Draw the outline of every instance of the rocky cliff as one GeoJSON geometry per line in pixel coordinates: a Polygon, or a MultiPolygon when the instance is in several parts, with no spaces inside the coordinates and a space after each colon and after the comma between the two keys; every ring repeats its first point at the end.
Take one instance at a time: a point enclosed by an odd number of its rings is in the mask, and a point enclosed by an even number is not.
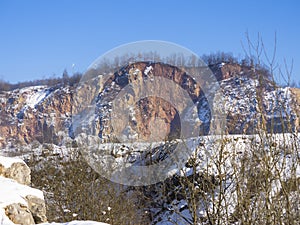
{"type": "MultiPolygon", "coordinates": [[[[157,143],[150,152],[144,151],[139,144],[101,144],[110,151],[110,155],[118,160],[136,164],[148,165],[166,159],[172,146],[160,141],[179,138],[180,120],[192,125],[201,127],[202,134],[206,134],[211,114],[206,97],[214,94],[214,89],[204,93],[202,87],[206,81],[198,84],[183,70],[163,63],[141,62],[127,65],[114,73],[104,82],[100,74],[87,82],[83,79],[77,89],[67,86],[36,86],[0,93],[0,137],[1,153],[19,155],[29,162],[34,173],[34,177],[40,188],[48,188],[47,200],[55,203],[59,200],[60,206],[67,210],[77,208],[67,217],[72,219],[72,213],[81,213],[81,209],[86,208],[82,199],[91,198],[92,204],[95,191],[85,179],[89,175],[98,182],[98,176],[85,164],[81,167],[76,160],[70,172],[67,166],[79,144],[71,139],[85,127],[102,142],[118,142],[123,138],[134,142],[138,140],[157,143]],[[153,88],[150,84],[155,84],[155,76],[168,79],[180,87],[168,90],[169,86],[165,83],[159,83],[165,92],[173,93],[174,101],[167,101],[160,97],[150,95],[140,99],[141,92],[153,88]],[[179,89],[184,89],[196,107],[196,111],[189,111],[189,117],[180,118],[179,113],[185,106],[180,104],[174,106],[174,102],[181,102],[179,89]],[[123,97],[127,100],[127,106],[131,105],[124,115],[113,112],[114,102],[126,87],[123,97]],[[64,176],[70,179],[69,172],[74,180],[68,181],[71,186],[65,185],[64,180],[58,180],[59,185],[52,187],[53,183],[48,180],[64,176]],[[84,118],[88,115],[87,119],[78,124],[74,123],[78,114],[84,118]],[[72,202],[66,203],[65,196],[71,189],[72,202]],[[88,107],[91,102],[95,107],[90,112],[88,107]],[[115,115],[119,116],[118,123],[114,124],[115,115]],[[84,184],[79,192],[77,184],[84,184]],[[92,193],[84,193],[88,189],[92,193]],[[135,156],[135,151],[139,151],[135,156]]],[[[189,160],[181,172],[154,187],[145,188],[144,193],[147,198],[149,209],[147,213],[153,223],[164,224],[171,220],[175,220],[180,224],[192,223],[191,205],[190,196],[184,195],[191,185],[197,189],[197,196],[208,198],[214,194],[218,195],[220,190],[207,187],[216,187],[224,177],[230,186],[240,184],[233,175],[238,176],[241,170],[245,175],[246,190],[252,188],[247,176],[253,172],[260,177],[260,162],[274,162],[260,158],[259,154],[275,152],[279,158],[274,161],[275,169],[280,167],[280,182],[290,182],[284,177],[292,171],[299,171],[297,161],[290,163],[298,157],[299,136],[292,133],[299,128],[299,89],[279,88],[249,68],[236,64],[222,63],[210,66],[218,81],[223,97],[222,101],[215,101],[214,104],[222,108],[226,115],[226,133],[243,135],[228,136],[211,142],[210,137],[199,137],[198,142],[199,155],[194,164],[189,160]],[[256,128],[265,129],[270,133],[291,132],[290,136],[280,135],[269,136],[267,145],[262,134],[245,136],[244,134],[260,133],[256,128]],[[224,160],[224,167],[216,167],[215,161],[210,159],[224,160]],[[221,149],[223,158],[218,157],[221,149]],[[207,153],[213,154],[211,159],[207,153]],[[291,141],[285,142],[287,137],[291,141]],[[249,157],[250,161],[243,161],[249,157]]],[[[27,217],[21,220],[30,223],[41,221],[32,211],[37,203],[30,198],[36,193],[28,194],[33,190],[16,182],[30,185],[30,172],[25,164],[19,160],[11,162],[7,157],[0,166],[1,183],[14,186],[10,190],[24,188],[31,191],[19,194],[23,200],[3,204],[0,221],[12,221],[18,223],[20,217],[14,215],[21,215],[27,217]],[[18,181],[10,181],[11,177],[18,181]]],[[[241,205],[231,204],[242,209],[231,209],[229,218],[234,222],[235,214],[246,211],[249,207],[243,208],[244,201],[241,205]]],[[[210,206],[202,207],[198,204],[199,217],[204,218],[213,210],[210,206]]],[[[284,187],[273,185],[273,181],[269,183],[276,194],[281,193],[284,187]]],[[[236,191],[226,187],[231,192],[233,201],[236,191]]],[[[57,208],[53,207],[52,216],[58,214],[57,208]]],[[[65,216],[65,212],[61,210],[59,220],[65,216]]],[[[126,105],[120,101],[119,110],[126,105]]],[[[278,181],[277,170],[273,179],[278,181]]],[[[105,206],[100,205],[97,209],[101,210],[105,206]]],[[[253,198],[249,194],[247,202],[253,198]]],[[[220,202],[227,200],[226,195],[220,202]]],[[[2,188],[1,184],[0,191],[8,191],[2,188]]],[[[109,204],[115,200],[108,199],[109,204]]],[[[93,205],[87,209],[95,209],[93,205]]],[[[0,195],[6,197],[6,192],[0,195]]],[[[97,187],[102,188],[99,182],[97,187]]],[[[214,212],[213,215],[222,215],[214,212]]],[[[296,178],[300,177],[296,172],[296,178]]],[[[115,215],[120,213],[116,210],[115,215]]]]}
{"type": "Polygon", "coordinates": [[[0,95],[0,102],[1,106],[0,111],[0,145],[4,146],[8,144],[15,145],[19,143],[22,144],[30,143],[35,140],[44,143],[44,142],[49,143],[49,142],[58,144],[68,132],[70,125],[72,92],[69,87],[65,88],[58,88],[43,86],[35,86],[16,90],[9,92],[2,92],[0,95]]]}
{"type": "MultiPolygon", "coordinates": [[[[97,114],[95,120],[96,126],[88,128],[105,141],[116,141],[114,134],[118,133],[118,137],[125,135],[127,140],[133,139],[148,141],[154,136],[158,136],[163,140],[179,137],[180,125],[186,123],[190,126],[197,126],[193,130],[200,129],[198,135],[207,134],[211,121],[211,111],[208,101],[208,96],[214,96],[214,89],[208,89],[204,94],[202,86],[207,85],[204,79],[197,83],[187,72],[176,67],[160,63],[141,62],[128,65],[116,72],[104,83],[97,99],[97,114]],[[188,116],[179,116],[184,104],[178,104],[174,108],[174,104],[182,98],[180,88],[174,87],[168,87],[167,83],[156,84],[152,78],[157,76],[169,79],[188,93],[189,97],[197,107],[197,112],[192,111],[188,116]],[[163,98],[151,96],[140,98],[142,90],[150,90],[152,85],[157,88],[156,92],[159,97],[161,91],[172,92],[173,101],[167,102],[163,98]],[[119,109],[130,106],[126,114],[129,118],[125,118],[113,111],[117,102],[119,109]],[[120,93],[126,87],[126,92],[122,97],[126,99],[126,105],[121,101],[114,101],[120,93]],[[114,120],[118,120],[118,125],[114,124],[114,120]],[[157,129],[151,130],[154,125],[157,129]],[[155,134],[157,130],[161,133],[155,134]]],[[[214,106],[221,108],[226,117],[226,123],[225,132],[229,134],[250,134],[257,133],[262,127],[271,133],[288,132],[298,130],[299,122],[297,114],[299,110],[295,101],[297,97],[290,88],[279,88],[268,79],[268,73],[264,74],[260,71],[254,71],[250,67],[237,64],[223,63],[210,66],[219,83],[222,99],[214,101],[214,106]]]]}
{"type": "MultiPolygon", "coordinates": [[[[101,83],[101,77],[95,77],[91,85],[84,86],[80,85],[77,89],[67,86],[50,87],[46,86],[36,86],[0,93],[0,147],[11,146],[33,142],[62,144],[65,138],[72,136],[72,116],[80,111],[80,106],[96,97],[95,107],[91,130],[105,142],[115,140],[112,130],[112,102],[124,87],[128,88],[124,96],[127,100],[127,104],[132,106],[127,112],[129,118],[118,126],[127,128],[118,132],[131,138],[147,141],[159,136],[163,139],[176,138],[180,129],[179,111],[185,106],[181,104],[174,105],[161,97],[151,96],[141,99],[139,97],[143,90],[151,89],[151,81],[154,76],[168,79],[185,90],[198,109],[190,115],[193,120],[193,126],[201,126],[200,130],[205,134],[210,124],[210,112],[205,95],[209,95],[214,93],[202,93],[201,85],[206,83],[197,83],[184,71],[176,67],[160,63],[141,62],[128,65],[116,71],[105,83],[101,83]],[[146,85],[145,80],[150,81],[146,85]]],[[[227,133],[255,133],[258,121],[264,122],[267,129],[271,132],[280,132],[283,126],[295,130],[300,125],[297,114],[299,106],[295,105],[295,99],[299,97],[296,89],[278,88],[264,78],[263,82],[249,67],[244,67],[238,64],[223,63],[209,66],[218,80],[225,100],[215,104],[222,104],[227,116],[227,133]],[[283,115],[284,121],[280,120],[283,115]]],[[[170,90],[167,84],[161,83],[157,90],[169,90],[175,101],[179,102],[180,88],[170,90]]]]}

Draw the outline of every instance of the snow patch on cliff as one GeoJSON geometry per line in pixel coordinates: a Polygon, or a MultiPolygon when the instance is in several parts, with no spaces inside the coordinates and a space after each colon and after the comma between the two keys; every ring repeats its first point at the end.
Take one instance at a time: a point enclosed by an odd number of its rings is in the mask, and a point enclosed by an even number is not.
{"type": "Polygon", "coordinates": [[[35,108],[35,106],[45,99],[50,93],[50,92],[51,91],[43,89],[45,90],[40,90],[34,93],[27,98],[26,103],[30,108],[35,108]]]}

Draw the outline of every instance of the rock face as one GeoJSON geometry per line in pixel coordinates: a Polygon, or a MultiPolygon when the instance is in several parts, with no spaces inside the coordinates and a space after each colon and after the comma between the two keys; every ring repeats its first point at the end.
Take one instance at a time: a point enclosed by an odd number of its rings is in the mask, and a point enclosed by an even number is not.
{"type": "Polygon", "coordinates": [[[4,147],[11,141],[15,144],[24,144],[29,143],[35,140],[43,142],[59,143],[65,134],[68,135],[68,127],[70,126],[68,123],[70,117],[71,107],[71,93],[69,88],[58,87],[54,88],[45,86],[35,86],[32,87],[17,89],[13,91],[0,93],[0,146],[4,147]]]}
{"type": "Polygon", "coordinates": [[[28,195],[27,197],[26,195],[26,200],[28,203],[28,208],[32,215],[35,223],[39,224],[47,221],[46,213],[46,209],[44,200],[32,195],[28,195]]]}
{"type": "Polygon", "coordinates": [[[291,92],[294,97],[293,99],[293,103],[296,107],[297,118],[296,121],[297,119],[296,123],[298,126],[298,131],[300,128],[300,89],[298,88],[291,88],[291,92]]]}
{"type": "MultiPolygon", "coordinates": [[[[20,145],[33,142],[63,144],[64,138],[72,135],[72,128],[71,118],[85,106],[92,102],[97,106],[93,111],[89,112],[92,119],[90,130],[99,137],[102,142],[115,142],[114,134],[116,130],[130,140],[158,141],[156,137],[163,139],[179,138],[180,120],[178,111],[183,109],[185,105],[174,106],[172,101],[167,101],[160,97],[150,96],[138,99],[143,90],[150,89],[155,76],[168,79],[185,90],[197,106],[197,110],[189,112],[188,120],[192,120],[192,125],[198,126],[209,125],[210,111],[200,85],[195,83],[185,72],[175,67],[161,63],[141,62],[128,65],[115,72],[106,82],[101,82],[101,76],[97,77],[85,86],[81,86],[76,90],[69,87],[55,87],[39,86],[26,88],[0,93],[0,147],[20,145]],[[128,86],[129,88],[124,95],[128,104],[134,105],[128,111],[129,120],[117,120],[121,122],[113,127],[112,101],[116,99],[121,90],[128,86]],[[148,84],[144,84],[144,80],[148,80],[148,84]]],[[[224,101],[214,103],[222,106],[227,116],[226,132],[230,134],[255,133],[255,128],[264,126],[271,132],[280,132],[283,126],[295,130],[299,127],[300,105],[296,98],[300,99],[299,89],[278,88],[268,83],[263,84],[253,76],[248,75],[254,72],[249,68],[245,68],[237,64],[222,63],[211,67],[221,87],[224,101]]],[[[42,223],[46,221],[45,203],[42,192],[25,185],[30,185],[30,171],[26,164],[20,160],[0,157],[0,221],[6,224],[23,224],[42,223]]],[[[50,148],[42,152],[44,158],[49,159],[49,152],[54,153],[53,157],[65,157],[69,154],[60,155],[50,148]]],[[[180,95],[180,91],[175,88],[170,90],[176,101],[180,95]]],[[[122,151],[111,152],[112,156],[120,158],[124,155],[122,151]]],[[[157,154],[157,159],[165,159],[165,152],[160,150],[161,154],[157,154]]],[[[168,84],[160,83],[163,90],[168,91],[168,84]]],[[[155,158],[151,156],[149,160],[144,162],[150,164],[155,158]]],[[[178,208],[188,211],[185,207],[181,208],[181,202],[178,202],[178,208]]],[[[89,224],[75,221],[69,224],[89,224]]],[[[120,103],[118,107],[124,108],[125,104],[120,103]]],[[[133,152],[128,148],[129,155],[133,152]]],[[[126,151],[125,145],[121,147],[126,151]]],[[[83,114],[87,113],[83,109],[83,114]]]]}
{"type": "Polygon", "coordinates": [[[46,214],[46,210],[43,192],[25,185],[30,185],[30,170],[23,161],[17,159],[4,157],[0,156],[0,163],[1,172],[0,181],[0,218],[4,218],[1,219],[8,222],[3,224],[15,224],[28,225],[47,222],[46,214]]]}
{"type": "Polygon", "coordinates": [[[212,71],[213,71],[215,76],[218,81],[221,81],[232,77],[246,73],[248,73],[251,71],[250,68],[246,67],[242,67],[241,65],[234,63],[221,63],[219,64],[214,64],[209,66],[212,71]]]}
{"type": "Polygon", "coordinates": [[[33,217],[27,206],[19,203],[15,203],[10,205],[5,208],[5,213],[12,222],[16,224],[26,224],[30,225],[31,224],[35,224],[33,217]]]}
{"type": "MultiPolygon", "coordinates": [[[[188,115],[191,121],[190,126],[196,126],[200,131],[197,135],[207,134],[210,124],[211,111],[206,97],[214,94],[214,89],[208,90],[209,93],[202,93],[201,86],[205,84],[205,79],[198,84],[185,72],[176,67],[161,63],[139,62],[123,67],[112,75],[107,81],[103,83],[96,100],[97,108],[97,113],[91,126],[86,128],[93,131],[93,135],[98,135],[105,142],[119,142],[123,135],[127,141],[141,140],[146,141],[156,141],[154,137],[159,137],[163,140],[179,137],[180,124],[189,122],[183,117],[179,117],[179,113],[183,108],[183,104],[174,107],[173,103],[181,98],[180,88],[170,88],[167,82],[163,81],[158,85],[153,81],[155,76],[168,79],[175,83],[187,92],[193,103],[197,105],[197,112],[193,112],[188,115]],[[154,87],[158,87],[155,94],[159,95],[161,90],[172,93],[174,101],[166,101],[162,98],[155,96],[148,96],[141,99],[142,91],[151,89],[151,80],[154,87]],[[118,110],[130,106],[128,110],[119,114],[115,112],[116,106],[118,110]],[[126,100],[126,104],[116,100],[120,94],[126,100]],[[126,88],[126,93],[121,92],[126,88]],[[115,119],[119,122],[114,123],[115,119]]],[[[226,125],[225,132],[231,134],[248,134],[257,133],[262,126],[270,132],[275,133],[282,132],[283,126],[285,131],[291,132],[296,130],[299,124],[294,101],[295,96],[291,92],[289,88],[278,88],[264,76],[260,76],[261,71],[256,72],[248,66],[242,66],[238,64],[223,63],[210,66],[219,83],[223,97],[222,102],[214,102],[214,106],[221,107],[223,112],[226,116],[226,125]]]]}
{"type": "MultiPolygon", "coordinates": [[[[154,138],[168,139],[179,136],[180,124],[179,112],[184,106],[179,104],[175,107],[172,102],[159,97],[151,96],[142,99],[138,99],[143,90],[151,87],[151,82],[155,76],[168,79],[185,90],[198,108],[198,112],[192,112],[190,119],[194,121],[193,125],[200,127],[205,132],[209,126],[210,111],[201,88],[205,81],[196,84],[187,73],[176,67],[161,63],[143,62],[138,62],[128,65],[118,70],[105,82],[101,81],[101,75],[85,86],[81,86],[77,88],[66,86],[58,86],[54,87],[40,86],[29,87],[0,93],[0,147],[22,145],[37,141],[41,143],[53,143],[59,145],[63,143],[65,137],[72,136],[72,118],[88,103],[96,103],[96,109],[92,112],[94,119],[91,129],[105,142],[114,141],[111,114],[112,107],[111,103],[125,86],[129,89],[125,96],[128,104],[133,104],[132,108],[128,110],[129,120],[118,125],[127,129],[119,131],[129,139],[136,140],[157,140],[154,138]],[[145,80],[150,81],[146,86],[145,80]]],[[[280,115],[280,106],[275,111],[271,112],[274,100],[265,97],[270,96],[277,88],[264,80],[263,84],[257,80],[257,73],[249,67],[231,63],[221,63],[209,66],[222,87],[225,99],[228,100],[234,110],[227,109],[227,133],[252,133],[254,124],[248,125],[254,119],[253,115],[261,113],[267,115],[266,122],[271,123],[273,115],[280,115]],[[259,96],[264,96],[263,101],[257,102],[259,96]],[[234,126],[237,119],[242,126],[234,126]]],[[[161,89],[172,92],[174,99],[180,103],[180,88],[169,90],[168,85],[162,82],[161,89]]],[[[292,115],[291,122],[295,128],[298,120],[294,115],[296,110],[291,108],[292,115]]],[[[278,124],[276,130],[280,129],[280,119],[276,118],[274,123],[278,124]]],[[[295,98],[296,90],[286,98],[295,98]]],[[[289,89],[284,93],[290,93],[289,89]]],[[[118,106],[122,108],[123,104],[118,106]]]]}
{"type": "Polygon", "coordinates": [[[99,95],[97,103],[99,126],[95,128],[99,136],[105,141],[110,141],[114,139],[113,132],[126,136],[127,140],[131,140],[158,141],[154,138],[159,137],[163,140],[173,137],[178,137],[178,130],[180,130],[180,122],[178,113],[184,109],[184,99],[180,100],[182,92],[180,88],[172,87],[164,80],[168,79],[180,86],[186,91],[191,99],[196,102],[201,93],[200,87],[188,74],[174,66],[158,63],[153,63],[141,62],[129,65],[116,72],[103,86],[103,90],[99,95]],[[112,107],[118,107],[118,109],[124,109],[128,108],[129,120],[126,120],[126,113],[117,114],[112,111],[112,107]],[[123,97],[127,101],[118,101],[118,95],[122,95],[121,89],[126,88],[123,97]],[[158,83],[154,80],[154,76],[161,78],[162,82],[158,83]],[[164,94],[175,101],[168,101],[163,98],[164,94]],[[115,115],[118,120],[118,124],[112,124],[115,115]],[[174,107],[175,102],[180,103],[174,107]]]}

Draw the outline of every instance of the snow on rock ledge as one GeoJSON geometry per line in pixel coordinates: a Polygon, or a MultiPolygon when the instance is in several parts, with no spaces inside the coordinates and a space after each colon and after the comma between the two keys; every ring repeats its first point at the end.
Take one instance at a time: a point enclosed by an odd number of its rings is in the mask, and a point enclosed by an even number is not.
{"type": "Polygon", "coordinates": [[[29,167],[20,159],[0,156],[0,176],[7,177],[5,178],[10,178],[16,181],[21,184],[28,185],[30,185],[31,181],[30,172],[31,172],[29,167]]]}
{"type": "Polygon", "coordinates": [[[14,180],[4,177],[0,177],[0,224],[17,224],[28,225],[47,221],[46,216],[46,209],[44,199],[43,192],[41,191],[19,183],[14,180]],[[7,223],[10,219],[11,223],[7,223]]]}
{"type": "Polygon", "coordinates": [[[99,222],[89,221],[74,221],[66,223],[47,223],[46,213],[46,209],[43,192],[37,189],[32,188],[28,186],[31,182],[30,173],[30,168],[20,159],[0,156],[0,225],[13,225],[17,224],[24,225],[40,224],[47,225],[108,225],[108,224],[99,222]]]}
{"type": "Polygon", "coordinates": [[[10,225],[14,224],[29,225],[39,223],[43,223],[47,221],[46,214],[46,210],[43,192],[39,190],[32,188],[28,186],[31,182],[30,175],[30,170],[28,166],[20,159],[0,156],[0,225],[10,225]]]}

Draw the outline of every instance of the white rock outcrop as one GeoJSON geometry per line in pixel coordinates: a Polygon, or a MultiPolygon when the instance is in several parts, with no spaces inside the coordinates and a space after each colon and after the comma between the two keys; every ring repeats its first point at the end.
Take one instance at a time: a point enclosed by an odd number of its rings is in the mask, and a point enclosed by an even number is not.
{"type": "Polygon", "coordinates": [[[0,156],[0,225],[17,225],[15,224],[26,225],[38,224],[47,225],[107,225],[109,224],[92,221],[73,221],[65,223],[48,223],[46,216],[46,209],[43,192],[37,189],[28,186],[31,182],[30,169],[22,159],[0,156]]]}
{"type": "Polygon", "coordinates": [[[46,210],[43,192],[37,189],[32,188],[28,186],[31,182],[30,175],[30,170],[28,166],[20,159],[0,156],[0,225],[8,225],[15,224],[28,225],[47,222],[46,214],[46,210]]]}
{"type": "Polygon", "coordinates": [[[25,162],[20,159],[16,158],[12,158],[8,157],[0,156],[0,176],[1,176],[12,179],[16,181],[21,184],[28,185],[30,185],[31,182],[30,169],[26,164],[25,162]]]}

